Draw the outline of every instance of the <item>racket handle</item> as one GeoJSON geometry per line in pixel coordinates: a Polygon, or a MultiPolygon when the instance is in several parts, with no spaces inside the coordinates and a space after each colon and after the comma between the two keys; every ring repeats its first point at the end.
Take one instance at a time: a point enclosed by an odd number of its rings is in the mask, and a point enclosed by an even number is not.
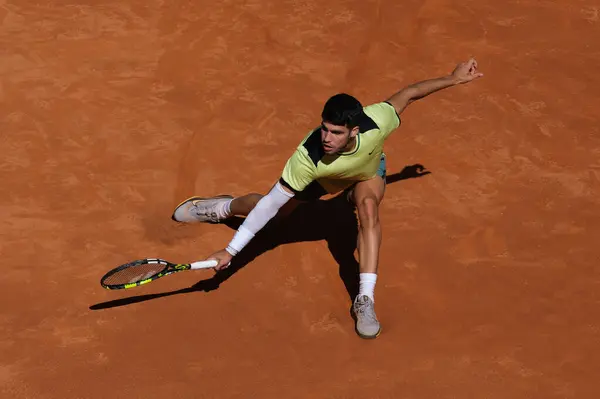
{"type": "Polygon", "coordinates": [[[191,265],[191,269],[197,269],[210,268],[214,267],[218,265],[218,261],[213,259],[210,260],[202,261],[195,262],[190,264],[191,265]]]}

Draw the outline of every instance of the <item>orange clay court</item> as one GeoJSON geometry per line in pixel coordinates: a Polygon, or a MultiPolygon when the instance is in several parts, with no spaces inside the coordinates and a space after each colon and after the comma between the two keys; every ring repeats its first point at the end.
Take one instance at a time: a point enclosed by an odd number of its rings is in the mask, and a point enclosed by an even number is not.
{"type": "Polygon", "coordinates": [[[0,398],[223,398],[590,399],[599,397],[600,337],[600,129],[597,121],[600,104],[600,9],[595,1],[296,0],[200,1],[0,1],[0,181],[4,192],[0,199],[0,398]],[[200,261],[230,241],[235,225],[180,225],[169,219],[174,206],[186,197],[268,191],[301,138],[319,123],[323,102],[338,91],[352,93],[364,104],[381,101],[407,84],[449,73],[456,64],[474,55],[485,76],[477,82],[436,93],[406,109],[402,125],[386,142],[388,186],[380,211],[383,233],[376,298],[383,333],[375,340],[362,340],[355,333],[343,271],[355,266],[356,222],[352,211],[326,199],[292,214],[303,228],[267,230],[244,251],[242,266],[217,275],[211,270],[183,272],[131,290],[107,291],[98,282],[104,273],[120,264],[144,257],[159,257],[176,262],[200,261]]]}

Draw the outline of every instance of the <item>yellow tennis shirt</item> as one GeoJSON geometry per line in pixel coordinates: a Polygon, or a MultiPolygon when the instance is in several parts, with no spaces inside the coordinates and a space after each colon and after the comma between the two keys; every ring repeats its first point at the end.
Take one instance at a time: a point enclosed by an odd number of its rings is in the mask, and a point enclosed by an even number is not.
{"type": "Polygon", "coordinates": [[[305,137],[285,165],[281,179],[283,184],[293,190],[296,194],[300,193],[315,181],[330,194],[334,194],[347,188],[359,181],[367,180],[376,176],[383,152],[383,143],[392,131],[399,127],[401,122],[393,106],[385,101],[364,107],[364,114],[359,124],[359,132],[354,149],[348,152],[329,155],[324,152],[321,139],[321,128],[314,129],[305,137]]]}

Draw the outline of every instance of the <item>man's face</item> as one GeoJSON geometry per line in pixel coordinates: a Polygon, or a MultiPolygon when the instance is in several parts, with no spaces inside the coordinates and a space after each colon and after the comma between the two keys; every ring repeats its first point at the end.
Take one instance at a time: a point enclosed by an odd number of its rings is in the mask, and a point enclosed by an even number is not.
{"type": "Polygon", "coordinates": [[[326,122],[322,122],[321,129],[321,137],[323,148],[326,154],[334,154],[340,152],[344,152],[349,150],[348,146],[352,141],[358,131],[358,127],[356,127],[351,130],[344,126],[336,125],[326,122]]]}

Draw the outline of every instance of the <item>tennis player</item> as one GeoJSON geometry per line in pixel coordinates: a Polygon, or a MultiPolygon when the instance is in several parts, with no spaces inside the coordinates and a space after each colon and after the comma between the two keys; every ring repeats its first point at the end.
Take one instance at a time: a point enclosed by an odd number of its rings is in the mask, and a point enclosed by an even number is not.
{"type": "Polygon", "coordinates": [[[359,224],[357,248],[359,256],[359,293],[353,301],[352,309],[358,335],[363,338],[375,338],[381,333],[381,327],[374,309],[374,291],[377,280],[379,252],[382,236],[378,209],[384,195],[386,182],[386,159],[383,149],[385,140],[401,125],[400,116],[409,104],[440,90],[469,82],[481,77],[476,60],[472,59],[457,65],[450,75],[418,82],[405,87],[384,101],[372,104],[365,107],[353,96],[343,93],[334,95],[326,101],[321,116],[322,124],[307,134],[287,161],[280,177],[266,195],[249,194],[235,198],[227,195],[208,198],[192,197],[179,204],[173,212],[172,219],[178,222],[189,223],[202,222],[217,223],[233,216],[246,216],[227,247],[207,257],[219,261],[215,269],[220,270],[229,266],[232,260],[272,218],[278,215],[285,215],[302,201],[314,201],[327,194],[345,193],[347,200],[357,208],[359,224]]]}

